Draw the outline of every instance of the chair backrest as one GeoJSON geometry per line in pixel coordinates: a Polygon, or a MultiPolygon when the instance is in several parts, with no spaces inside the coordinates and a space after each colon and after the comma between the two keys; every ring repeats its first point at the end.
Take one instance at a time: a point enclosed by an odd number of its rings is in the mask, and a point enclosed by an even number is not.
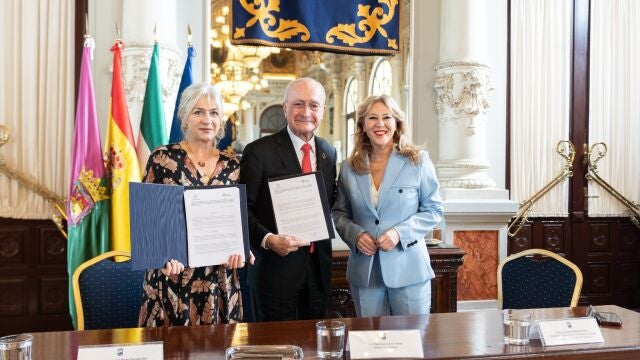
{"type": "Polygon", "coordinates": [[[578,267],[570,261],[557,254],[547,250],[539,249],[529,249],[510,256],[501,261],[497,270],[498,286],[498,308],[511,309],[561,307],[573,307],[577,305],[583,281],[582,273],[578,267]]]}
{"type": "Polygon", "coordinates": [[[137,327],[138,319],[142,296],[142,290],[145,271],[132,271],[130,253],[122,251],[110,251],[93,258],[80,265],[74,272],[72,280],[77,316],[78,330],[122,328],[137,327]],[[123,257],[126,261],[116,262],[111,259],[116,256],[123,257]]]}

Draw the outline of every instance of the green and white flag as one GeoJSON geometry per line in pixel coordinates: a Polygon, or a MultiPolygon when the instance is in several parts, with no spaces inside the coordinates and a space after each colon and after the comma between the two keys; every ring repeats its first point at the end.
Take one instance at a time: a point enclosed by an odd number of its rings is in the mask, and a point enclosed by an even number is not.
{"type": "Polygon", "coordinates": [[[167,136],[165,118],[162,97],[162,91],[159,72],[159,53],[157,42],[154,46],[147,80],[139,133],[136,150],[141,170],[141,174],[143,174],[151,151],[160,146],[167,144],[167,136]]]}

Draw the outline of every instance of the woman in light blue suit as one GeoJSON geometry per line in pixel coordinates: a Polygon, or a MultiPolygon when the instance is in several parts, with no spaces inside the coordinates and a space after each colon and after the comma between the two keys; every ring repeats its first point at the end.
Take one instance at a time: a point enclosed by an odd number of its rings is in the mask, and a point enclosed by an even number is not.
{"type": "Polygon", "coordinates": [[[368,97],[358,108],[354,148],[348,160],[343,162],[339,177],[337,197],[333,209],[333,217],[337,230],[350,249],[347,274],[358,316],[372,316],[429,313],[431,298],[430,280],[435,277],[424,238],[425,234],[440,222],[443,211],[434,167],[426,152],[409,143],[404,136],[405,125],[404,114],[393,99],[386,95],[368,97]]]}

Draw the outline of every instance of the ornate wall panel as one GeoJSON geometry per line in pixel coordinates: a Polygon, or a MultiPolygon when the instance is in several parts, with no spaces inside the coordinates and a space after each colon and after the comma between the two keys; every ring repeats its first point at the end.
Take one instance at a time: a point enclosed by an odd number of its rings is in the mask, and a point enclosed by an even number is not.
{"type": "Polygon", "coordinates": [[[638,232],[636,228],[632,224],[628,223],[626,224],[622,224],[621,229],[619,248],[620,252],[629,253],[638,252],[640,249],[640,244],[638,240],[638,232]]]}
{"type": "Polygon", "coordinates": [[[610,290],[610,284],[609,280],[610,276],[610,268],[609,264],[590,264],[588,270],[588,277],[589,281],[585,282],[586,288],[590,293],[595,294],[608,294],[610,290]]]}
{"type": "Polygon", "coordinates": [[[564,227],[562,223],[557,223],[543,223],[543,247],[544,249],[558,253],[563,253],[564,247],[564,240],[565,236],[564,231],[564,227]]]}
{"type": "Polygon", "coordinates": [[[66,240],[57,229],[54,223],[48,220],[21,220],[0,218],[0,293],[0,336],[25,332],[53,330],[68,330],[72,328],[68,310],[68,279],[66,267],[66,240]]]}
{"type": "Polygon", "coordinates": [[[66,256],[66,240],[57,229],[52,229],[47,228],[43,229],[40,229],[40,252],[39,250],[40,255],[39,264],[46,266],[62,265],[66,266],[67,261],[66,256]]]}
{"type": "Polygon", "coordinates": [[[611,252],[610,233],[609,223],[597,223],[595,224],[591,224],[590,228],[589,247],[590,252],[611,252]]]}
{"type": "Polygon", "coordinates": [[[584,281],[579,304],[614,304],[633,309],[640,309],[640,230],[631,223],[628,218],[587,218],[583,221],[574,219],[575,235],[568,219],[556,218],[534,218],[518,232],[515,237],[510,237],[508,245],[509,255],[530,248],[544,248],[559,253],[576,264],[582,270],[584,281]]]}
{"type": "Polygon", "coordinates": [[[20,226],[10,226],[5,228],[0,229],[0,269],[6,269],[25,268],[27,265],[27,256],[25,247],[26,247],[27,228],[20,226]]]}
{"type": "Polygon", "coordinates": [[[508,243],[508,254],[514,254],[521,251],[533,248],[532,243],[533,229],[531,224],[525,224],[516,234],[514,237],[510,237],[508,243]]]}
{"type": "Polygon", "coordinates": [[[9,316],[21,316],[25,313],[26,307],[26,301],[23,297],[24,291],[24,279],[5,279],[0,281],[0,287],[2,294],[0,297],[0,317],[9,316]]]}
{"type": "Polygon", "coordinates": [[[66,313],[68,310],[68,284],[67,277],[48,277],[41,280],[40,289],[40,312],[43,314],[55,314],[66,313]]]}

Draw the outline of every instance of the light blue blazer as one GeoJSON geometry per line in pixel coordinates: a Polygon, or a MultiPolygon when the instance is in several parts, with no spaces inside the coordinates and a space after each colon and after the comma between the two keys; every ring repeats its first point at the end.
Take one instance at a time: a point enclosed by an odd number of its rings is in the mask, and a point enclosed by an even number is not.
{"type": "Polygon", "coordinates": [[[382,275],[384,283],[388,288],[399,288],[419,283],[435,277],[424,238],[425,234],[440,222],[443,212],[441,197],[434,167],[426,151],[421,151],[421,163],[415,166],[410,159],[399,154],[394,150],[388,161],[380,188],[377,210],[372,204],[370,189],[370,173],[360,174],[355,173],[347,161],[343,161],[339,177],[337,195],[333,210],[333,217],[337,231],[350,248],[350,252],[346,276],[351,285],[362,287],[368,286],[374,257],[362,254],[356,247],[355,241],[358,234],[365,231],[375,239],[389,229],[394,227],[400,236],[400,242],[389,252],[378,250],[382,275]]]}

